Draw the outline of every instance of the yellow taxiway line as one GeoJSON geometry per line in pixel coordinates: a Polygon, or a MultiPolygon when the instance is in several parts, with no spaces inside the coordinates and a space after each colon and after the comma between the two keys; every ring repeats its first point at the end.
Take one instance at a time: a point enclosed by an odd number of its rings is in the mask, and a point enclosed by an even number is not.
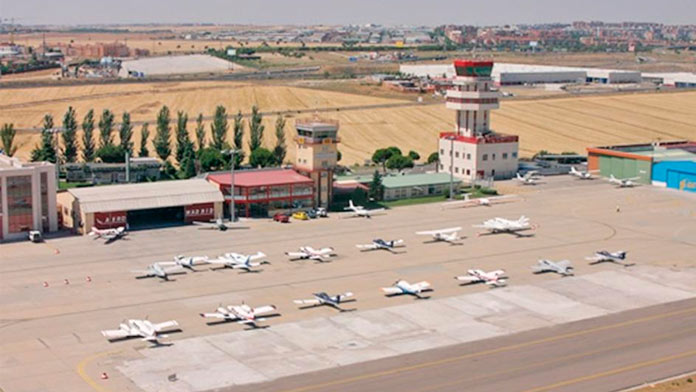
{"type": "Polygon", "coordinates": [[[91,387],[96,391],[101,392],[110,392],[107,388],[99,384],[88,375],[85,369],[88,363],[96,359],[113,354],[119,353],[120,350],[116,351],[112,351],[102,352],[85,358],[78,363],[76,367],[76,370],[79,376],[91,387]]]}

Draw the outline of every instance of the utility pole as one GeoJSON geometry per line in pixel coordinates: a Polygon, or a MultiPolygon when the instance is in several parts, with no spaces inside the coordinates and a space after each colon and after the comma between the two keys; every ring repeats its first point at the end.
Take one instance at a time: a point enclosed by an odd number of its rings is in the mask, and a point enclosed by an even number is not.
{"type": "Polygon", "coordinates": [[[130,154],[127,150],[125,153],[125,169],[126,183],[130,183],[130,154]]]}

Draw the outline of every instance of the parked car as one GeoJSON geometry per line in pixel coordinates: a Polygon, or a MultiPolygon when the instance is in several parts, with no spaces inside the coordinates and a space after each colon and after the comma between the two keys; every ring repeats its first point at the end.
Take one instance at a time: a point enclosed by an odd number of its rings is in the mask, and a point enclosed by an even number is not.
{"type": "Polygon", "coordinates": [[[282,223],[289,223],[289,216],[286,214],[281,213],[277,213],[273,216],[273,220],[282,223]]]}
{"type": "Polygon", "coordinates": [[[295,219],[300,220],[309,220],[309,217],[307,213],[303,211],[298,211],[294,213],[293,213],[292,217],[295,219]]]}
{"type": "Polygon", "coordinates": [[[35,243],[39,243],[43,241],[43,239],[42,235],[40,231],[33,230],[28,233],[28,237],[31,242],[35,243]]]}
{"type": "Polygon", "coordinates": [[[319,208],[316,208],[316,213],[318,217],[328,217],[328,214],[326,208],[321,207],[317,207],[319,208]]]}
{"type": "Polygon", "coordinates": [[[310,219],[316,219],[317,217],[317,213],[315,209],[311,208],[306,211],[306,213],[310,219]]]}

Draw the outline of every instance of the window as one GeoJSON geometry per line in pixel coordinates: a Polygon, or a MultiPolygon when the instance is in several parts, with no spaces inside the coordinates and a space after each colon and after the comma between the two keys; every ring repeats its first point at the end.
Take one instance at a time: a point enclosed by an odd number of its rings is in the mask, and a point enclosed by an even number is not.
{"type": "Polygon", "coordinates": [[[470,175],[470,169],[466,169],[466,175],[470,175]]]}
{"type": "Polygon", "coordinates": [[[491,172],[491,176],[495,176],[495,171],[494,168],[491,172]]]}
{"type": "Polygon", "coordinates": [[[444,149],[440,149],[440,155],[444,155],[445,153],[444,154],[444,149]]]}
{"type": "Polygon", "coordinates": [[[508,153],[503,153],[502,155],[502,159],[504,160],[508,159],[508,153]]]}
{"type": "Polygon", "coordinates": [[[459,158],[459,152],[455,152],[455,158],[459,158]]]}
{"type": "Polygon", "coordinates": [[[440,164],[440,170],[444,170],[444,165],[442,164],[440,164]]]}
{"type": "Polygon", "coordinates": [[[482,156],[482,160],[485,161],[489,160],[488,159],[488,154],[483,154],[482,156]]]}
{"type": "Polygon", "coordinates": [[[517,152],[512,152],[512,156],[513,158],[517,158],[517,152]]]}
{"type": "Polygon", "coordinates": [[[7,213],[9,226],[9,233],[18,233],[24,231],[29,231],[33,226],[32,184],[32,176],[14,176],[6,178],[7,186],[7,201],[8,209],[7,213]]]}
{"type": "Polygon", "coordinates": [[[457,167],[455,167],[455,173],[459,173],[459,168],[457,167]]]}
{"type": "Polygon", "coordinates": [[[469,153],[467,153],[467,157],[466,158],[467,160],[471,160],[471,154],[469,153]]]}
{"type": "Polygon", "coordinates": [[[496,154],[494,153],[492,153],[492,160],[495,160],[496,158],[496,154]]]}

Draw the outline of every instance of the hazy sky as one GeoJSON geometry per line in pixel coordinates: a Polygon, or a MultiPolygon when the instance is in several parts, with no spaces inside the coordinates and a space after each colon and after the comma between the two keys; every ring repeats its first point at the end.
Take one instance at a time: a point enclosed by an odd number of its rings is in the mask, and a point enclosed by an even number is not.
{"type": "Polygon", "coordinates": [[[434,25],[447,23],[484,25],[513,23],[566,22],[577,20],[626,21],[641,21],[686,24],[696,23],[696,0],[334,0],[88,0],[0,0],[0,18],[17,17],[22,24],[88,24],[209,22],[216,23],[261,24],[347,24],[351,23],[410,24],[434,25]]]}

